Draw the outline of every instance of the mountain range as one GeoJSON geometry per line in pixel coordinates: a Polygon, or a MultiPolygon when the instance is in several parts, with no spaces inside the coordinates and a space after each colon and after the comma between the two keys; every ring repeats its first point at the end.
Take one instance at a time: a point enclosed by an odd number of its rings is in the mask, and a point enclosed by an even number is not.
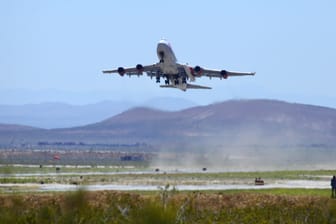
{"type": "Polygon", "coordinates": [[[0,125],[0,145],[26,144],[35,145],[42,142],[52,143],[57,142],[69,142],[85,144],[128,144],[143,143],[161,148],[177,150],[182,149],[200,149],[210,147],[214,148],[261,147],[283,148],[294,147],[323,148],[336,148],[336,110],[331,108],[272,100],[232,100],[203,106],[198,106],[176,111],[166,111],[144,107],[138,107],[130,109],[99,122],[87,125],[69,128],[45,129],[26,126],[4,124],[0,125]]]}
{"type": "Polygon", "coordinates": [[[0,123],[9,124],[18,124],[48,129],[57,128],[63,128],[86,125],[108,118],[131,108],[142,106],[143,107],[147,107],[170,111],[174,111],[196,106],[196,104],[190,101],[179,98],[162,97],[158,98],[154,98],[141,103],[137,103],[130,101],[104,101],[92,104],[80,105],[73,105],[64,103],[50,102],[35,104],[13,105],[0,105],[0,123]]]}

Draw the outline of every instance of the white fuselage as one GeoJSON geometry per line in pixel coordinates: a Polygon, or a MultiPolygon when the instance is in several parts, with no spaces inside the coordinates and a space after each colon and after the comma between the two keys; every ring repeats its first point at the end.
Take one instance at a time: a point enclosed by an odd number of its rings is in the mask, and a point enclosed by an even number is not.
{"type": "Polygon", "coordinates": [[[179,70],[178,72],[177,60],[173,51],[169,43],[165,40],[160,40],[160,41],[157,46],[157,54],[160,61],[160,65],[161,71],[165,74],[169,75],[173,75],[178,74],[179,70]]]}

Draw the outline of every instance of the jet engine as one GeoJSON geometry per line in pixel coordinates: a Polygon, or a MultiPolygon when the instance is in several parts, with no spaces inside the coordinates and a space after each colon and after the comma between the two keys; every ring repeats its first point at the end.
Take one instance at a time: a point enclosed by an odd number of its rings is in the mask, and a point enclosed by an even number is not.
{"type": "Polygon", "coordinates": [[[119,67],[117,71],[118,71],[119,75],[122,76],[125,74],[125,69],[123,67],[119,67]]]}
{"type": "Polygon", "coordinates": [[[199,76],[202,74],[202,68],[201,67],[197,65],[197,67],[196,65],[193,69],[194,75],[199,76]]]}
{"type": "Polygon", "coordinates": [[[222,70],[220,73],[224,79],[227,79],[228,77],[227,71],[226,70],[222,70]]]}
{"type": "Polygon", "coordinates": [[[137,63],[136,68],[138,72],[138,73],[142,73],[143,71],[143,65],[139,64],[138,65],[137,63]]]}

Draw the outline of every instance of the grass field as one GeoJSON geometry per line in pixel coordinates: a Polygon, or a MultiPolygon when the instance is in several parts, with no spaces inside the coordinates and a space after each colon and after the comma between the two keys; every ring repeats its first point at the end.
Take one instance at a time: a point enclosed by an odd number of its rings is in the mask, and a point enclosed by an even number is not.
{"type": "Polygon", "coordinates": [[[110,191],[96,192],[87,192],[81,191],[69,193],[7,194],[0,195],[0,223],[259,223],[336,223],[336,200],[329,198],[329,191],[325,190],[282,189],[235,191],[189,192],[169,191],[162,189],[161,191],[151,192],[141,192],[123,193],[110,191]]]}
{"type": "MultiPolygon", "coordinates": [[[[336,200],[330,198],[330,189],[279,189],[195,191],[179,191],[167,186],[155,191],[134,191],[128,192],[106,191],[85,192],[87,191],[38,193],[14,191],[0,191],[0,223],[155,223],[292,223],[336,223],[336,200]]],[[[46,183],[69,183],[74,180],[78,180],[79,175],[83,175],[81,184],[106,183],[142,183],[162,185],[179,183],[194,184],[201,183],[244,183],[253,182],[255,177],[261,177],[267,182],[274,180],[326,180],[336,173],[335,170],[310,170],[251,172],[201,172],[156,172],[152,169],[140,167],[62,167],[60,174],[55,171],[55,167],[31,167],[1,166],[0,171],[0,183],[39,183],[42,179],[46,183]],[[26,176],[15,176],[18,174],[29,174],[26,176]],[[41,176],[34,176],[30,174],[44,174],[41,176]],[[120,173],[125,171],[130,173],[120,173]]]]}
{"type": "Polygon", "coordinates": [[[53,165],[43,166],[41,167],[37,165],[27,166],[29,165],[1,165],[0,168],[0,174],[11,174],[16,173],[14,174],[25,173],[48,173],[55,172],[56,168],[56,167],[60,167],[61,171],[65,173],[72,172],[84,172],[82,173],[91,172],[120,172],[125,171],[144,170],[148,170],[147,166],[138,166],[140,165],[134,166],[89,166],[91,165],[83,166],[75,166],[57,165],[53,165]]]}

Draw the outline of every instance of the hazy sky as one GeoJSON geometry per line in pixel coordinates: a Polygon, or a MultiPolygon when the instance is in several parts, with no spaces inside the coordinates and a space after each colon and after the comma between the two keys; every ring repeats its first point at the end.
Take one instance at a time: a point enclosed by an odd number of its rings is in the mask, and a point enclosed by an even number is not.
{"type": "Polygon", "coordinates": [[[200,104],[205,104],[235,98],[265,98],[336,107],[336,1],[311,1],[307,0],[259,1],[242,0],[228,1],[109,1],[59,0],[55,1],[39,0],[2,0],[0,6],[0,104],[38,103],[48,101],[58,101],[79,104],[91,103],[103,100],[127,100],[140,102],[156,97],[175,97],[184,98],[200,104]],[[110,69],[122,66],[134,66],[139,63],[150,64],[157,62],[156,49],[157,42],[163,37],[169,40],[179,61],[211,68],[257,72],[255,77],[230,78],[225,80],[201,78],[197,80],[196,84],[212,86],[213,90],[192,90],[185,92],[174,89],[163,89],[148,77],[134,78],[104,75],[100,72],[104,69],[110,69]]]}

